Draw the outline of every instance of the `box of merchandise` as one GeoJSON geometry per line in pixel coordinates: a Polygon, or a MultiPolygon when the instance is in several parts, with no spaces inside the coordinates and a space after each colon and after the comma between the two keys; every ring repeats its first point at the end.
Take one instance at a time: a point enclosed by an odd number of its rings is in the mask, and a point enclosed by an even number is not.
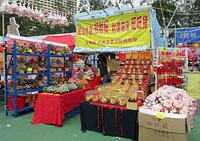
{"type": "Polygon", "coordinates": [[[139,111],[139,136],[139,141],[184,141],[188,141],[188,133],[189,133],[191,129],[190,124],[190,120],[185,116],[187,115],[176,114],[164,113],[160,113],[145,109],[140,108],[139,111]]]}

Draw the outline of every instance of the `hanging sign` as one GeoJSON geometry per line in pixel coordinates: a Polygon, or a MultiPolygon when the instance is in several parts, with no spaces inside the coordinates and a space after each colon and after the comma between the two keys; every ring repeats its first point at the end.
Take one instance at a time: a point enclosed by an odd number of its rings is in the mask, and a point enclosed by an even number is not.
{"type": "Polygon", "coordinates": [[[77,21],[76,30],[76,43],[77,47],[82,48],[80,47],[84,48],[97,49],[106,47],[117,48],[126,48],[135,47],[146,46],[150,46],[150,11],[146,10],[148,11],[137,12],[122,14],[114,16],[107,17],[90,20],[85,20],[77,21]]]}
{"type": "Polygon", "coordinates": [[[184,28],[182,29],[177,29],[176,32],[176,44],[183,43],[190,43],[199,42],[200,40],[200,28],[184,28]]]}
{"type": "Polygon", "coordinates": [[[191,95],[193,98],[200,99],[200,73],[189,73],[188,76],[188,89],[187,87],[189,95],[191,95]]]}

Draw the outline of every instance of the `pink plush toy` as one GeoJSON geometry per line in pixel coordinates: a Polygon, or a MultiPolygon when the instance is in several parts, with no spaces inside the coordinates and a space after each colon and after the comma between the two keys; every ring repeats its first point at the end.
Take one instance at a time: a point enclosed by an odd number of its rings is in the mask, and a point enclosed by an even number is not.
{"type": "Polygon", "coordinates": [[[168,86],[166,85],[162,87],[161,87],[156,91],[152,94],[147,97],[146,98],[143,108],[152,110],[153,111],[169,113],[178,114],[184,114],[188,116],[192,116],[194,120],[194,116],[191,115],[195,115],[194,113],[196,105],[195,100],[190,96],[188,96],[187,92],[184,90],[176,88],[172,86],[168,86]]]}

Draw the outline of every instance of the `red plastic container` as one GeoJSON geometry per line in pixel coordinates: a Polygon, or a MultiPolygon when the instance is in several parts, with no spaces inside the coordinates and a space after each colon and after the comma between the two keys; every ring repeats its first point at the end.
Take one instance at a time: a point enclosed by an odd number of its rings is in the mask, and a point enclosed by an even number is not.
{"type": "Polygon", "coordinates": [[[101,77],[97,76],[95,76],[92,81],[89,81],[89,84],[90,88],[96,88],[94,87],[100,85],[101,77]]]}
{"type": "Polygon", "coordinates": [[[119,56],[119,60],[121,61],[125,61],[126,59],[126,54],[124,53],[120,53],[119,56]]]}
{"type": "MultiPolygon", "coordinates": [[[[26,97],[22,97],[18,96],[16,99],[17,106],[17,110],[19,110],[25,107],[25,105],[26,97]]],[[[14,110],[14,106],[10,97],[8,97],[8,109],[10,110],[14,110]]]]}
{"type": "Polygon", "coordinates": [[[78,61],[78,55],[76,53],[73,57],[74,62],[75,61],[78,61]]]}

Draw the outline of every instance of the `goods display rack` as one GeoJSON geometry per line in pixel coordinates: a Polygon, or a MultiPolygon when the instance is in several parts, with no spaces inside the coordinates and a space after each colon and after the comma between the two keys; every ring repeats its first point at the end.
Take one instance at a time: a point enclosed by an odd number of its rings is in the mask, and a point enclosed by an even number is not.
{"type": "Polygon", "coordinates": [[[61,55],[51,54],[51,50],[50,49],[51,45],[62,47],[60,46],[65,46],[67,45],[52,42],[48,42],[40,40],[34,40],[24,37],[18,36],[20,37],[14,38],[13,50],[9,52],[6,48],[5,55],[5,60],[6,60],[4,65],[5,69],[5,81],[6,83],[4,95],[6,115],[14,115],[14,117],[17,117],[19,113],[33,109],[33,106],[26,106],[22,108],[18,108],[18,99],[17,101],[18,96],[23,95],[27,95],[32,92],[37,92],[42,91],[42,86],[41,88],[24,90],[18,90],[17,87],[17,83],[18,77],[24,77],[41,75],[45,75],[47,79],[46,82],[45,86],[50,86],[51,80],[51,75],[57,73],[61,73],[68,78],[71,77],[73,66],[73,52],[71,52],[70,56],[69,54],[65,55],[61,55]],[[45,57],[47,62],[46,71],[44,72],[22,73],[24,74],[17,73],[17,58],[18,56],[31,57],[45,57]],[[46,51],[40,54],[28,53],[18,52],[17,47],[17,40],[21,40],[26,41],[37,43],[41,43],[46,45],[46,51]],[[69,70],[55,71],[51,72],[51,58],[55,58],[53,57],[58,57],[65,60],[67,58],[71,63],[69,70]],[[13,81],[14,85],[14,86],[12,91],[10,87],[8,82],[13,81]],[[11,69],[11,63],[13,68],[13,73],[9,73],[10,67],[11,69]],[[10,101],[14,108],[9,109],[9,103],[10,101]]]}
{"type": "Polygon", "coordinates": [[[171,85],[177,87],[182,88],[187,85],[188,73],[188,48],[166,48],[160,47],[158,48],[157,49],[157,58],[156,65],[157,63],[156,74],[156,89],[164,85],[171,85]]]}

